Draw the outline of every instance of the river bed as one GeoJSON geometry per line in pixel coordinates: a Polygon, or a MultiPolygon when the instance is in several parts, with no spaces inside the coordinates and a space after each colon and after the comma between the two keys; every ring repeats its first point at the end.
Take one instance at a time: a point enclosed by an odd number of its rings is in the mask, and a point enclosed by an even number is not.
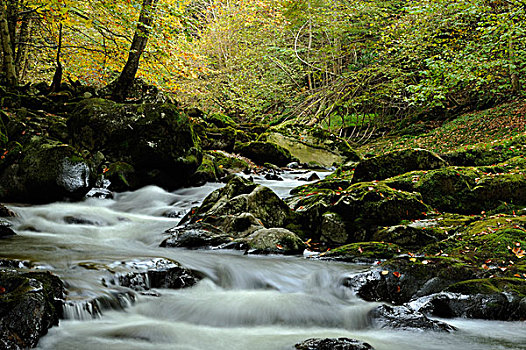
{"type": "MultiPolygon", "coordinates": [[[[0,256],[32,261],[35,269],[52,271],[65,281],[68,291],[68,302],[65,308],[65,319],[40,340],[39,349],[246,349],[260,350],[293,349],[295,343],[313,337],[350,337],[368,342],[378,350],[439,349],[485,350],[506,349],[526,349],[526,322],[501,322],[457,319],[445,321],[460,329],[452,333],[375,329],[368,323],[367,312],[378,304],[361,301],[342,282],[354,274],[367,270],[370,266],[312,260],[301,257],[261,256],[247,256],[237,251],[214,251],[159,248],[165,230],[176,225],[184,214],[222,184],[208,184],[202,187],[167,192],[157,187],[151,186],[132,192],[118,194],[111,200],[91,198],[81,202],[28,206],[8,205],[20,215],[12,221],[17,235],[3,240],[0,249],[0,256]],[[150,293],[137,293],[123,287],[101,282],[111,280],[113,275],[108,271],[126,271],[127,263],[142,264],[157,258],[173,259],[205,276],[199,283],[190,288],[179,290],[158,289],[150,293]],[[108,300],[109,307],[98,311],[88,307],[89,300],[108,300]]],[[[294,174],[287,174],[284,181],[255,180],[272,188],[281,196],[286,196],[289,190],[304,183],[296,180],[294,174]]]]}

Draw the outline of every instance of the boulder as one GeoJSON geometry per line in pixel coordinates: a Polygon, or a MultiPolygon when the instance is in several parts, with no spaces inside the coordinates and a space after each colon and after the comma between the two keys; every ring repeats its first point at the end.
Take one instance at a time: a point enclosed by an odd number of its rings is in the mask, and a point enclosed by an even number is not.
{"type": "Polygon", "coordinates": [[[0,348],[8,350],[13,349],[23,349],[35,347],[42,336],[46,334],[49,328],[57,324],[62,316],[62,307],[65,295],[64,287],[61,281],[55,276],[48,273],[39,273],[35,272],[21,273],[10,270],[0,270],[0,348]]]}
{"type": "Polygon", "coordinates": [[[295,219],[294,214],[288,206],[270,189],[240,177],[234,176],[224,187],[213,192],[205,199],[200,207],[194,209],[181,220],[181,225],[165,231],[170,236],[160,245],[170,247],[177,247],[181,246],[194,248],[203,247],[232,248],[246,249],[255,253],[298,253],[303,251],[303,243],[297,235],[285,228],[294,227],[295,219]]]}
{"type": "Polygon", "coordinates": [[[421,331],[425,330],[443,332],[451,332],[456,330],[456,328],[444,322],[429,319],[428,317],[405,306],[397,306],[381,305],[370,311],[369,316],[374,326],[378,328],[390,328],[408,330],[416,330],[421,331]]]}
{"type": "Polygon", "coordinates": [[[2,204],[0,204],[0,217],[16,217],[17,215],[15,212],[10,209],[6,207],[2,204]]]}
{"type": "Polygon", "coordinates": [[[2,238],[15,235],[15,233],[12,229],[12,224],[9,222],[5,220],[0,218],[0,238],[2,238]]]}
{"type": "Polygon", "coordinates": [[[332,249],[320,255],[320,258],[326,260],[333,260],[357,263],[372,263],[379,260],[389,259],[394,257],[400,255],[401,251],[400,247],[392,243],[376,242],[361,242],[359,243],[353,243],[332,249]]]}
{"type": "Polygon", "coordinates": [[[417,219],[425,216],[432,209],[423,202],[420,194],[396,190],[382,183],[374,182],[366,182],[355,184],[346,188],[340,188],[336,191],[332,189],[333,184],[343,184],[343,182],[331,180],[325,180],[303,188],[308,192],[301,191],[297,192],[295,196],[286,200],[299,216],[301,224],[305,232],[309,232],[310,238],[321,239],[330,245],[339,245],[349,242],[362,242],[370,240],[373,234],[379,226],[386,226],[396,224],[404,220],[417,219]]]}
{"type": "Polygon", "coordinates": [[[261,228],[242,240],[240,241],[247,246],[249,254],[301,254],[304,250],[306,246],[304,242],[294,233],[284,228],[261,228]]]}
{"type": "Polygon", "coordinates": [[[126,262],[124,267],[119,263],[121,269],[125,269],[126,272],[117,273],[115,278],[118,285],[130,288],[139,291],[144,291],[153,288],[159,288],[178,289],[190,287],[196,284],[199,279],[193,272],[183,267],[177,262],[162,258],[157,258],[149,260],[137,260],[126,262]]]}
{"type": "Polygon", "coordinates": [[[296,344],[295,348],[299,350],[374,350],[374,348],[369,344],[358,340],[346,338],[327,338],[323,339],[319,338],[312,338],[296,344]]]}
{"type": "Polygon", "coordinates": [[[227,152],[232,152],[234,148],[236,140],[236,136],[237,132],[234,128],[230,127],[225,127],[223,128],[205,128],[204,133],[200,136],[203,149],[208,150],[223,150],[227,152]]]}
{"type": "Polygon", "coordinates": [[[0,199],[7,201],[14,201],[35,203],[57,201],[67,199],[79,200],[91,189],[93,179],[88,162],[72,147],[57,141],[33,136],[30,143],[21,150],[17,157],[3,163],[0,169],[0,199]]]}
{"type": "Polygon", "coordinates": [[[290,122],[286,122],[270,129],[268,133],[264,135],[267,141],[272,142],[290,151],[290,153],[302,163],[308,164],[313,161],[323,167],[329,167],[341,164],[347,161],[358,161],[362,159],[361,155],[350,146],[347,141],[339,137],[328,131],[318,127],[311,128],[307,128],[303,125],[290,122]]]}
{"type": "Polygon", "coordinates": [[[405,149],[407,150],[396,151],[371,158],[364,159],[357,164],[354,173],[352,181],[354,183],[375,180],[381,180],[416,170],[428,170],[435,169],[447,166],[447,162],[434,153],[430,151],[422,149],[405,149]]]}
{"type": "Polygon", "coordinates": [[[127,182],[131,189],[150,184],[154,184],[169,189],[174,189],[185,184],[201,163],[202,156],[201,149],[197,138],[193,131],[189,118],[174,105],[168,104],[119,104],[108,100],[98,99],[89,99],[78,103],[77,107],[68,121],[68,129],[75,145],[88,150],[93,154],[100,150],[111,162],[123,162],[134,168],[133,174],[137,179],[136,183],[127,182]]]}
{"type": "Polygon", "coordinates": [[[262,165],[266,163],[270,163],[284,168],[288,164],[297,160],[290,153],[289,151],[274,143],[255,141],[254,142],[244,143],[236,146],[235,151],[245,157],[249,158],[257,164],[262,165]]]}
{"type": "Polygon", "coordinates": [[[516,205],[526,204],[526,175],[520,170],[515,170],[508,173],[499,173],[500,166],[494,167],[477,168],[473,167],[449,167],[428,171],[417,171],[394,177],[385,181],[387,185],[404,190],[420,192],[425,202],[442,211],[466,214],[478,214],[482,211],[488,211],[498,208],[504,201],[516,205]]]}

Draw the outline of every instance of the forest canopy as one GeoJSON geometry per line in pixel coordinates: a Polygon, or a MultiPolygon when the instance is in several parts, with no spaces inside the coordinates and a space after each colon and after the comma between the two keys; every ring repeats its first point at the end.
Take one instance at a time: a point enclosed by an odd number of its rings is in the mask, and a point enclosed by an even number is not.
{"type": "MultiPolygon", "coordinates": [[[[277,118],[299,118],[305,122],[349,126],[358,122],[378,124],[411,120],[415,118],[442,118],[469,110],[491,106],[524,94],[523,82],[526,68],[526,2],[518,0],[392,0],[157,0],[148,12],[153,21],[144,27],[148,42],[142,54],[137,76],[167,92],[173,92],[177,100],[185,105],[199,106],[207,111],[220,111],[239,119],[271,122],[277,118]]],[[[4,81],[10,80],[8,66],[13,65],[18,85],[51,80],[60,60],[65,80],[103,87],[117,78],[130,54],[145,2],[134,0],[100,1],[42,0],[1,0],[1,33],[9,32],[10,46],[2,39],[1,61],[4,81]]]]}

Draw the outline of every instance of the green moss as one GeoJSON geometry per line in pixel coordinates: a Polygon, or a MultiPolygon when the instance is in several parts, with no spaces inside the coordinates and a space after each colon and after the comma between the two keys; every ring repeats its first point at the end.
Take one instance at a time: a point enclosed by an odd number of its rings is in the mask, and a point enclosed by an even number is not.
{"type": "Polygon", "coordinates": [[[479,279],[462,281],[449,286],[446,291],[468,295],[481,294],[490,294],[506,292],[515,294],[521,297],[526,297],[526,280],[518,278],[487,278],[483,279],[479,279]]]}
{"type": "Polygon", "coordinates": [[[267,142],[251,142],[244,144],[236,145],[235,151],[261,165],[267,162],[280,166],[284,166],[291,162],[296,160],[287,149],[285,149],[273,143],[267,142]]]}
{"type": "Polygon", "coordinates": [[[376,260],[389,259],[399,255],[401,251],[400,247],[395,244],[380,242],[361,242],[359,243],[353,243],[332,249],[324,254],[324,257],[332,259],[347,261],[351,262],[356,261],[372,261],[376,260]]]}

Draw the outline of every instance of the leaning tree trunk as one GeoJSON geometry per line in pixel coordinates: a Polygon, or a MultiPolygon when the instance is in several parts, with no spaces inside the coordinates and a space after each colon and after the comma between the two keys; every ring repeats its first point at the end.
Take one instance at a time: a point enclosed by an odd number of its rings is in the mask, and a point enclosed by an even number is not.
{"type": "Polygon", "coordinates": [[[5,7],[8,2],[4,0],[0,0],[0,40],[2,44],[2,50],[4,61],[4,66],[6,81],[7,86],[17,86],[17,78],[13,55],[12,46],[11,36],[10,36],[8,23],[7,21],[5,7]]]}
{"type": "Polygon", "coordinates": [[[112,99],[116,101],[124,101],[128,95],[129,89],[132,84],[138,69],[141,56],[146,46],[150,32],[150,28],[153,21],[153,14],[157,0],[143,0],[143,2],[138,24],[134,35],[127,62],[116,82],[112,94],[112,99]]]}

